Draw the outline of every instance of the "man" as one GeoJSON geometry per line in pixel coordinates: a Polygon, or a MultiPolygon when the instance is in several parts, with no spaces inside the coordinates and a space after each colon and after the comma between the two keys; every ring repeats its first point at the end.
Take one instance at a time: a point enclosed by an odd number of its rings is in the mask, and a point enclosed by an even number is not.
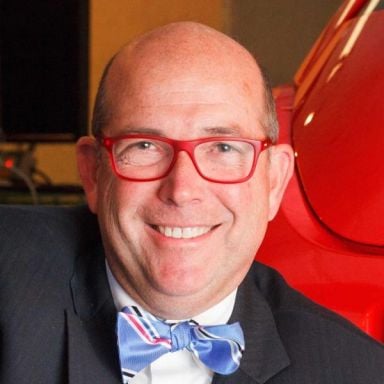
{"type": "Polygon", "coordinates": [[[1,271],[2,340],[0,380],[5,383],[156,383],[206,383],[331,384],[380,384],[384,377],[384,348],[343,320],[313,304],[288,287],[277,273],[253,261],[270,220],[275,216],[293,167],[292,149],[288,145],[276,144],[276,121],[269,91],[257,63],[245,49],[221,33],[196,23],[175,23],[148,33],[122,49],[112,60],[104,74],[97,98],[93,124],[94,137],[80,138],[77,147],[79,169],[92,216],[84,209],[3,209],[1,254],[4,266],[1,271]],[[155,359],[145,357],[152,353],[149,346],[164,349],[155,359]],[[147,355],[129,353],[137,342],[147,355]],[[225,349],[211,357],[207,350],[219,345],[225,349]],[[168,336],[146,336],[159,331],[157,327],[166,330],[168,336]],[[223,353],[229,344],[233,355],[223,353]],[[235,332],[228,337],[224,335],[229,328],[235,332]],[[116,314],[125,307],[119,315],[116,335],[116,314]],[[196,345],[208,341],[201,351],[196,345]],[[215,367],[225,360],[224,368],[215,367]]]}

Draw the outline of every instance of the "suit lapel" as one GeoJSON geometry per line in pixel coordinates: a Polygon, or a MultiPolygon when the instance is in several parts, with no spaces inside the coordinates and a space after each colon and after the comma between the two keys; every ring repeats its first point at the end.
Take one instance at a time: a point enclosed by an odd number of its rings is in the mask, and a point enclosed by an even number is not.
{"type": "Polygon", "coordinates": [[[121,383],[121,379],[116,348],[116,341],[114,335],[114,324],[107,324],[101,315],[87,322],[82,321],[76,314],[67,312],[68,340],[68,370],[69,384],[105,384],[103,383],[116,384],[121,383]]]}
{"type": "Polygon", "coordinates": [[[68,346],[68,370],[69,384],[107,384],[121,383],[121,379],[115,331],[116,311],[107,281],[104,258],[101,242],[98,242],[97,246],[86,255],[81,255],[76,264],[74,274],[71,280],[71,286],[74,309],[66,311],[68,346]]]}
{"type": "Polygon", "coordinates": [[[213,384],[247,384],[252,383],[263,384],[282,370],[290,365],[290,360],[280,338],[276,328],[275,320],[268,304],[257,287],[256,283],[260,276],[256,277],[255,272],[257,264],[250,271],[238,290],[235,307],[229,323],[239,321],[242,326],[245,337],[245,350],[239,370],[232,375],[228,376],[214,375],[213,384]]]}

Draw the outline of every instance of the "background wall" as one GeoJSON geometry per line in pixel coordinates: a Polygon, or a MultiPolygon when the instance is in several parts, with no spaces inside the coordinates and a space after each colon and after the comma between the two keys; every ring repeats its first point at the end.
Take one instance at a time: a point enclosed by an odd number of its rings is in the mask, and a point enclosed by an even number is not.
{"type": "MultiPolygon", "coordinates": [[[[262,65],[266,67],[274,84],[290,81],[296,69],[332,12],[341,4],[341,0],[195,0],[90,0],[90,84],[89,95],[91,108],[103,68],[112,54],[128,41],[138,35],[155,27],[172,21],[187,20],[200,21],[233,36],[254,53],[256,53],[262,65]]],[[[36,155],[39,167],[56,183],[79,184],[73,144],[42,144],[37,147],[36,155]]]]}
{"type": "Polygon", "coordinates": [[[252,0],[231,0],[230,5],[229,34],[234,37],[256,55],[259,61],[270,75],[272,84],[275,85],[289,82],[311,46],[331,16],[341,4],[343,0],[274,0],[270,1],[252,0]]]}

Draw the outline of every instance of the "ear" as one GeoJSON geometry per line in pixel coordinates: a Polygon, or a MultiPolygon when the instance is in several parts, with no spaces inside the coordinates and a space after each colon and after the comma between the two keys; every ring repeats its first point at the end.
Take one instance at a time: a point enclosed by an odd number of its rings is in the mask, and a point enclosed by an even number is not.
{"type": "Polygon", "coordinates": [[[77,143],[76,146],[77,164],[80,177],[86,196],[89,208],[93,213],[97,214],[97,178],[99,162],[99,158],[97,144],[95,139],[89,136],[85,136],[80,138],[77,143]]]}
{"type": "Polygon", "coordinates": [[[292,147],[287,144],[281,144],[270,147],[269,182],[270,189],[269,198],[269,220],[273,219],[277,213],[286,188],[293,173],[294,165],[294,155],[292,147]]]}

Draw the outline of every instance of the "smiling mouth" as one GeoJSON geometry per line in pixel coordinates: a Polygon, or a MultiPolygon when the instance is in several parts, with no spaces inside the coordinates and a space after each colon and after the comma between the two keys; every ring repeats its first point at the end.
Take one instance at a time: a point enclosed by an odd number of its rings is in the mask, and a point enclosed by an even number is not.
{"type": "Polygon", "coordinates": [[[191,227],[179,227],[159,226],[152,226],[155,230],[159,232],[166,237],[170,238],[181,239],[189,239],[198,237],[203,235],[211,231],[214,227],[203,226],[191,227]]]}

